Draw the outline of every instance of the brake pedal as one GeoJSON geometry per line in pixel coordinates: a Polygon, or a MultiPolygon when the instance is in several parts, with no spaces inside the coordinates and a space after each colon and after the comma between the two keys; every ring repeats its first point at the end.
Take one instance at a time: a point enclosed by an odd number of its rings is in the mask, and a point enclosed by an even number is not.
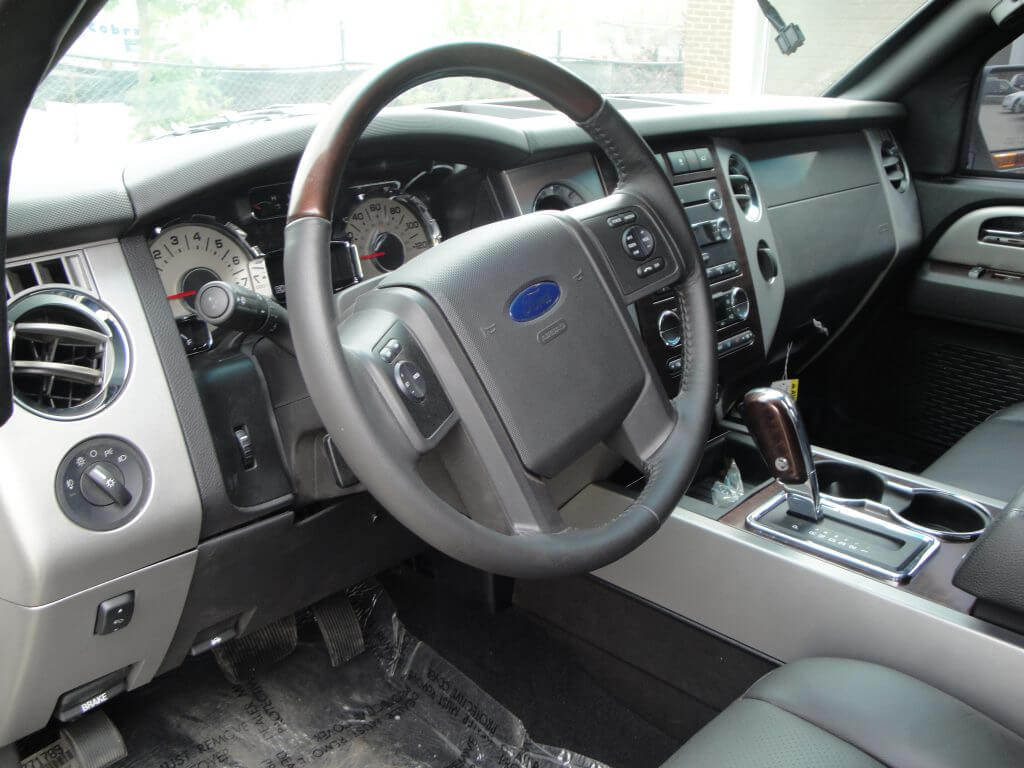
{"type": "Polygon", "coordinates": [[[77,768],[107,768],[127,757],[127,749],[118,728],[102,710],[95,710],[86,715],[61,727],[60,736],[73,756],[74,764],[77,768]]]}
{"type": "Polygon", "coordinates": [[[357,616],[347,596],[343,594],[322,600],[313,607],[313,614],[319,627],[329,654],[332,667],[337,667],[363,652],[365,648],[362,630],[357,616]]]}
{"type": "Polygon", "coordinates": [[[218,646],[213,651],[217,664],[228,681],[236,685],[253,676],[259,668],[271,665],[287,657],[295,650],[298,640],[297,627],[294,614],[268,625],[257,631],[218,646]]]}

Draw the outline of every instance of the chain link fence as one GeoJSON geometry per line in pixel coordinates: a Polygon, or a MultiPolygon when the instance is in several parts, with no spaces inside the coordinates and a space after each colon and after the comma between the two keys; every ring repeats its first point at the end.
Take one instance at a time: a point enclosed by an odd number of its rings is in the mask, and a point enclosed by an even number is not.
{"type": "MultiPolygon", "coordinates": [[[[282,69],[231,68],[110,59],[68,55],[39,87],[32,106],[43,111],[51,104],[125,105],[130,108],[138,138],[146,138],[230,113],[264,109],[277,105],[329,103],[343,88],[372,65],[355,61],[327,67],[282,69]]],[[[557,58],[559,62],[603,92],[677,92],[682,90],[683,61],[653,62],[616,61],[580,58],[557,58]]],[[[423,91],[418,101],[443,101],[467,98],[497,98],[514,92],[498,84],[444,85],[444,81],[423,91]]]]}

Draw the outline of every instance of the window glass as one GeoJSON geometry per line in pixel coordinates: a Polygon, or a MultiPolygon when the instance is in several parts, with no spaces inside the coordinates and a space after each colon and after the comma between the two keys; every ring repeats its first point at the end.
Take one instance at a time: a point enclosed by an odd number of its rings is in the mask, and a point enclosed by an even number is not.
{"type": "Polygon", "coordinates": [[[974,115],[965,166],[970,170],[986,173],[1024,174],[1024,35],[990,58],[980,74],[976,92],[974,115]]]}

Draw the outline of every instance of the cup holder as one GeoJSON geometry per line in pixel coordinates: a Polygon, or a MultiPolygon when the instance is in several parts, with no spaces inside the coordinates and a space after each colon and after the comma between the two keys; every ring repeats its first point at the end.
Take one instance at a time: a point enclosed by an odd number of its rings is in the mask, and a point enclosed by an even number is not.
{"type": "Polygon", "coordinates": [[[885,482],[882,476],[868,469],[841,462],[831,461],[822,461],[815,464],[818,483],[820,492],[839,499],[859,500],[864,499],[881,502],[885,489],[885,482]]]}
{"type": "Polygon", "coordinates": [[[982,534],[991,520],[991,516],[985,508],[979,504],[947,492],[923,489],[915,489],[907,507],[893,513],[900,521],[909,526],[947,540],[966,541],[973,540],[982,534]]]}

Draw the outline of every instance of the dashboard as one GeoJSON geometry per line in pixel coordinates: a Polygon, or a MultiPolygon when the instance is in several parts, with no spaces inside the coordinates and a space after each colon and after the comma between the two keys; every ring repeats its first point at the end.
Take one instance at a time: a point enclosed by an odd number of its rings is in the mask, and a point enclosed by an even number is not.
{"type": "MultiPolygon", "coordinates": [[[[205,288],[220,281],[239,290],[267,314],[283,318],[289,301],[282,266],[284,218],[294,169],[314,126],[310,118],[287,118],[144,143],[123,164],[69,157],[58,184],[46,171],[21,167],[13,179],[5,278],[18,405],[0,440],[0,458],[11,470],[0,494],[0,687],[12,693],[0,705],[0,745],[42,727],[54,713],[96,698],[98,680],[120,691],[138,687],[187,658],[282,617],[412,554],[422,546],[367,495],[321,425],[283,334],[243,332],[203,320],[197,305],[205,288]],[[97,608],[110,599],[132,602],[130,621],[110,633],[97,630],[97,608]]],[[[689,104],[662,97],[616,104],[647,140],[671,182],[699,247],[717,319],[720,409],[726,410],[751,383],[764,383],[820,353],[846,326],[897,263],[911,256],[922,238],[913,184],[890,184],[892,129],[903,116],[896,104],[825,99],[770,99],[758,104],[689,104]]],[[[481,225],[535,211],[567,209],[601,198],[617,184],[614,168],[576,125],[536,104],[492,103],[440,108],[397,108],[380,114],[361,141],[333,214],[331,266],[339,299],[413,259],[429,259],[435,245],[481,225]]],[[[668,290],[631,307],[656,380],[672,395],[680,385],[684,308],[668,290]]],[[[609,477],[618,465],[597,445],[586,461],[547,483],[553,498],[565,502],[584,484],[609,477]]],[[[638,254],[636,279],[658,272],[657,255],[638,254]]],[[[455,468],[425,467],[441,476],[455,468]]],[[[626,233],[629,221],[608,221],[626,233]]]]}

